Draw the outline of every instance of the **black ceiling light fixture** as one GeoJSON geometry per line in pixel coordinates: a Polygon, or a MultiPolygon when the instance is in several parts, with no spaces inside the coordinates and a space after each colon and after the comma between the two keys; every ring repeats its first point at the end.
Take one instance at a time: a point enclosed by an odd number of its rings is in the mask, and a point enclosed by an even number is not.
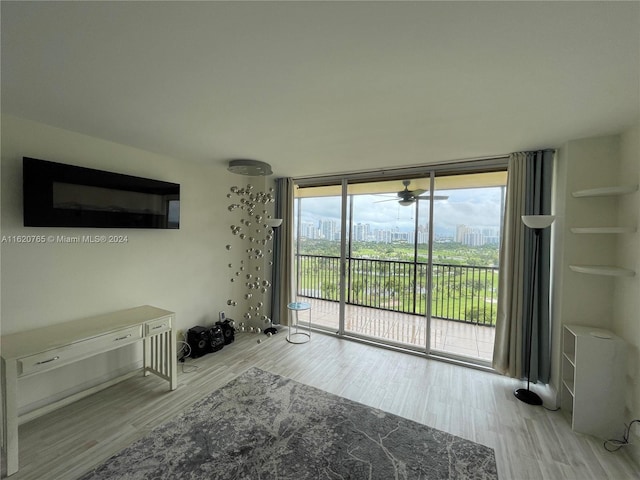
{"type": "Polygon", "coordinates": [[[235,159],[229,161],[228,170],[233,173],[241,175],[252,176],[267,176],[273,174],[271,167],[268,163],[256,160],[248,159],[235,159]]]}

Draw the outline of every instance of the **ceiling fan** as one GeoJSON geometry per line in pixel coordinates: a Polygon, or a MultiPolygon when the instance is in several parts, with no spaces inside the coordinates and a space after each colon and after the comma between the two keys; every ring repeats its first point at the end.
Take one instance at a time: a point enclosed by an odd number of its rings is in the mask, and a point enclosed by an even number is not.
{"type": "MultiPolygon", "coordinates": [[[[424,199],[428,200],[430,197],[429,195],[422,197],[421,195],[428,190],[422,189],[409,190],[410,180],[403,180],[402,183],[405,189],[397,192],[397,200],[399,204],[403,206],[407,206],[411,205],[418,199],[424,199]]],[[[448,199],[448,196],[434,195],[434,200],[444,200],[448,199]]],[[[375,203],[390,201],[395,201],[396,199],[394,197],[393,199],[383,200],[375,203]]]]}

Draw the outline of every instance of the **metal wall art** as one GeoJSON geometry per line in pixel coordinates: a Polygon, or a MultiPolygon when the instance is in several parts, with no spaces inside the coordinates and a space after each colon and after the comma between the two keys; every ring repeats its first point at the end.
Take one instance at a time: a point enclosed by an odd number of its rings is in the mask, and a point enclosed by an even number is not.
{"type": "MultiPolygon", "coordinates": [[[[232,186],[227,196],[231,203],[227,207],[229,212],[235,213],[234,222],[230,226],[232,241],[225,246],[227,251],[238,249],[246,253],[246,260],[240,260],[238,264],[228,263],[230,282],[239,284],[233,293],[242,292],[235,298],[228,298],[227,306],[244,308],[240,319],[236,323],[236,331],[241,332],[260,333],[271,326],[272,322],[266,307],[266,297],[271,287],[271,281],[264,277],[270,273],[270,268],[264,268],[273,265],[272,256],[272,243],[274,232],[269,223],[273,223],[269,205],[275,202],[274,189],[270,188],[268,192],[256,191],[253,185],[248,184],[244,187],[232,186]]],[[[267,337],[273,335],[267,332],[267,337]]]]}

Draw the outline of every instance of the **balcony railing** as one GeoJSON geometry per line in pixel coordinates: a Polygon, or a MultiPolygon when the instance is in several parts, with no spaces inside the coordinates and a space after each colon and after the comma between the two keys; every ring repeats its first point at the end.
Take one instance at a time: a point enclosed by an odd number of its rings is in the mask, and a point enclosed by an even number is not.
{"type": "MultiPolygon", "coordinates": [[[[347,304],[425,316],[427,307],[428,264],[391,260],[379,260],[352,258],[347,260],[346,284],[347,304]]],[[[498,267],[491,267],[441,264],[433,264],[431,316],[443,319],[490,326],[495,326],[497,310],[498,267]]],[[[298,296],[334,301],[339,301],[340,269],[340,257],[312,255],[297,255],[298,269],[298,296]]]]}

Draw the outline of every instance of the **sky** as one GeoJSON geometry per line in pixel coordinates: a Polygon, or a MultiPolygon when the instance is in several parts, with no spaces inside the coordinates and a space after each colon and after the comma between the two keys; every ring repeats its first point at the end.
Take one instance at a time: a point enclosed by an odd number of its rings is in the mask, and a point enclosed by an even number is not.
{"type": "MultiPolygon", "coordinates": [[[[436,191],[438,195],[447,195],[448,199],[435,201],[434,209],[435,235],[454,235],[457,225],[484,227],[489,226],[498,227],[500,222],[502,189],[494,187],[436,191]]],[[[396,228],[406,233],[414,230],[415,224],[415,206],[400,206],[394,194],[383,195],[354,195],[354,223],[370,223],[372,230],[396,228]]],[[[340,222],[340,197],[303,198],[301,221],[316,223],[323,219],[332,219],[340,222]]],[[[419,224],[425,226],[428,222],[429,202],[422,199],[419,203],[419,224]]]]}

